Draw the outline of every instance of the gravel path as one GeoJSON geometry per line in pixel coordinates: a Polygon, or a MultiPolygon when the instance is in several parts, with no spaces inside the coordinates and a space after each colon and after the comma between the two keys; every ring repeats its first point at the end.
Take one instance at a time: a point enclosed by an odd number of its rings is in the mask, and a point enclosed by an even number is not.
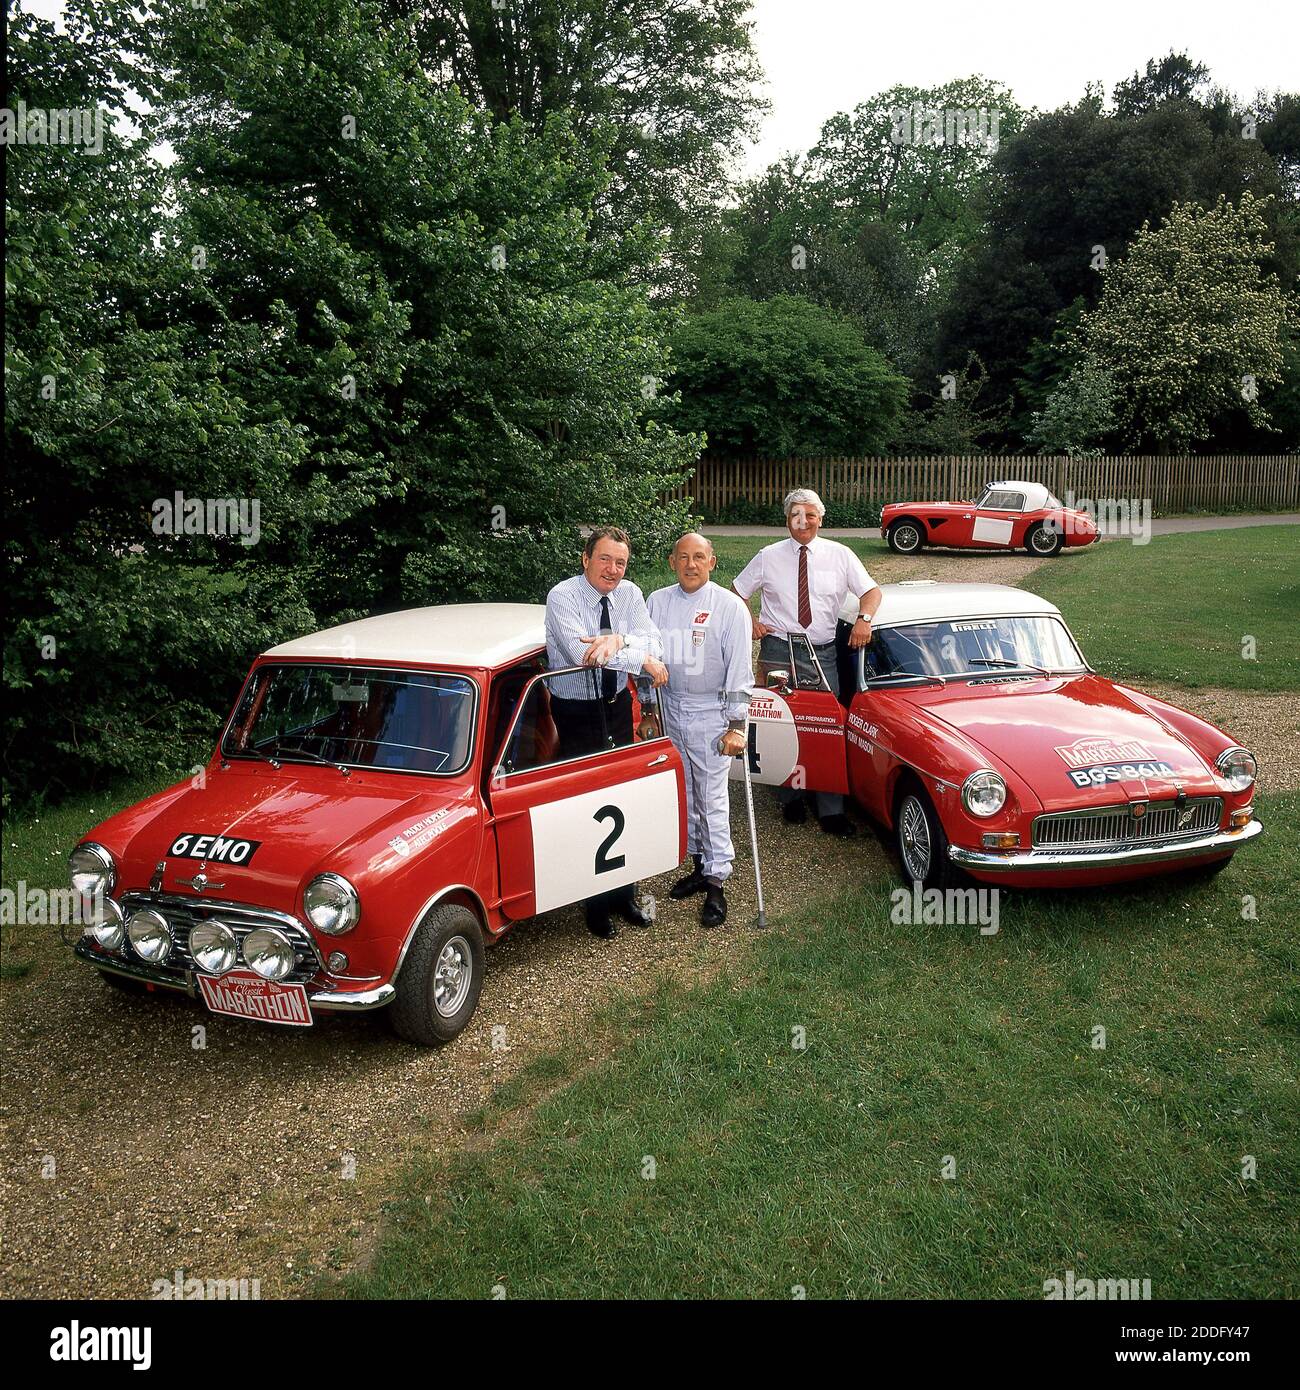
{"type": "MultiPolygon", "coordinates": [[[[210,1016],[201,1006],[167,994],[141,999],[114,992],[50,938],[7,936],[35,960],[31,972],[0,987],[5,1085],[0,1120],[3,1245],[0,1291],[6,1297],[148,1297],[153,1282],[184,1268],[188,1277],[260,1280],[262,1297],[292,1296],[322,1269],[349,1264],[372,1238],[396,1169],[415,1145],[443,1153],[471,1141],[461,1119],[548,1046],[586,1036],[594,1060],[603,1044],[589,1022],[615,992],[646,993],[663,974],[700,979],[736,957],[737,937],[749,934],[755,910],[742,796],[731,802],[739,858],[727,927],[707,933],[698,926],[699,900],[675,905],[665,895],[671,874],[648,885],[659,901],[659,919],[648,931],[625,930],[612,944],[592,939],[575,909],[550,914],[516,930],[492,951],[477,1017],[454,1045],[433,1053],[396,1042],[379,1017],[328,1017],[310,1030],[277,1029],[210,1016]],[[192,1046],[197,1025],[206,1029],[206,1048],[192,1046]]],[[[770,794],[756,796],[769,912],[774,916],[802,905],[816,885],[889,869],[889,857],[869,830],[850,843],[833,840],[811,825],[793,830],[781,822],[770,794]]],[[[1225,726],[1260,752],[1268,790],[1300,786],[1293,696],[1153,689],[1225,726]]],[[[881,581],[923,577],[1015,583],[1039,563],[1025,556],[883,556],[871,566],[881,581]]]]}

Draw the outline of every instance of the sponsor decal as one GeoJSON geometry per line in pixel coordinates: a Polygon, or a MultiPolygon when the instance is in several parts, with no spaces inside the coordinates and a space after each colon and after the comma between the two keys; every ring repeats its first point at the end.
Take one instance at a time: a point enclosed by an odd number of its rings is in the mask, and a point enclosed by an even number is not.
{"type": "Polygon", "coordinates": [[[1154,761],[1154,756],[1142,742],[1135,740],[1120,742],[1108,739],[1078,739],[1074,744],[1056,747],[1055,751],[1071,769],[1087,768],[1094,765],[1130,761],[1154,761]]]}
{"type": "Polygon", "coordinates": [[[206,1004],[212,1012],[264,1022],[296,1026],[311,1026],[312,1022],[305,987],[298,983],[287,984],[265,979],[251,972],[235,971],[220,977],[198,974],[198,980],[206,1004]]]}
{"type": "Polygon", "coordinates": [[[228,837],[215,834],[200,834],[189,832],[176,836],[167,852],[169,857],[242,865],[249,864],[262,842],[228,837]]]}
{"type": "Polygon", "coordinates": [[[952,630],[956,632],[973,631],[997,630],[997,623],[990,621],[953,623],[952,630]]]}
{"type": "Polygon", "coordinates": [[[696,613],[692,623],[692,642],[695,647],[703,646],[706,634],[706,629],[711,618],[711,610],[707,610],[696,613]]]}
{"type": "Polygon", "coordinates": [[[1138,740],[1117,741],[1108,739],[1081,739],[1070,745],[1058,746],[1054,749],[1067,765],[1069,778],[1076,787],[1100,786],[1108,783],[1142,778],[1174,776],[1174,770],[1168,762],[1156,758],[1145,744],[1138,740]]]}

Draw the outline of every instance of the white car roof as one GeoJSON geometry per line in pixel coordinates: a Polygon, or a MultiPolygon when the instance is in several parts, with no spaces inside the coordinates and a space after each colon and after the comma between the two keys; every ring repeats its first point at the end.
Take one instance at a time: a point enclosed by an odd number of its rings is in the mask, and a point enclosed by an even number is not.
{"type": "Polygon", "coordinates": [[[263,654],[268,657],[315,658],[379,663],[410,662],[466,667],[497,667],[545,646],[545,605],[539,604],[477,603],[408,609],[347,623],[278,645],[263,654]]]}
{"type": "Polygon", "coordinates": [[[1038,510],[1049,506],[1049,490],[1044,484],[1023,480],[996,481],[988,485],[996,489],[1023,492],[1025,498],[1023,508],[1026,511],[1038,510]]]}
{"type": "MultiPolygon", "coordinates": [[[[1010,615],[1039,614],[1059,616],[1059,610],[1044,598],[1022,589],[1004,585],[923,581],[905,581],[898,583],[881,585],[883,599],[873,622],[873,627],[888,627],[917,622],[1010,615]]],[[[852,621],[857,613],[858,599],[849,594],[839,614],[846,621],[852,621]]]]}

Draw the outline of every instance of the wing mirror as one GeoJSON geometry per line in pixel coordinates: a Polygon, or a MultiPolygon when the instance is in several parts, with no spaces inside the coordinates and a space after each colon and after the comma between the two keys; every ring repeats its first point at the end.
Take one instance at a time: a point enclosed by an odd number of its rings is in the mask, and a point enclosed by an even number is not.
{"type": "Polygon", "coordinates": [[[784,696],[790,692],[790,672],[781,668],[780,670],[772,670],[767,673],[767,688],[784,696]]]}

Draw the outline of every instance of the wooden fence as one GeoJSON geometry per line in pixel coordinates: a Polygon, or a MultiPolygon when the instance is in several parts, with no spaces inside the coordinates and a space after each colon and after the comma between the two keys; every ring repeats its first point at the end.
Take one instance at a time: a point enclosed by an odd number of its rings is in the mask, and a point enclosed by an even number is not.
{"type": "Polygon", "coordinates": [[[694,497],[697,506],[712,517],[737,498],[773,508],[773,520],[779,524],[781,499],[795,487],[812,487],[826,503],[959,500],[974,499],[988,480],[1013,479],[1043,482],[1062,502],[1111,499],[1150,499],[1153,515],[1251,508],[1300,510],[1300,456],[1205,456],[1115,456],[1080,459],[1052,456],[980,456],[775,460],[704,457],[691,481],[671,494],[677,498],[694,497]]]}

